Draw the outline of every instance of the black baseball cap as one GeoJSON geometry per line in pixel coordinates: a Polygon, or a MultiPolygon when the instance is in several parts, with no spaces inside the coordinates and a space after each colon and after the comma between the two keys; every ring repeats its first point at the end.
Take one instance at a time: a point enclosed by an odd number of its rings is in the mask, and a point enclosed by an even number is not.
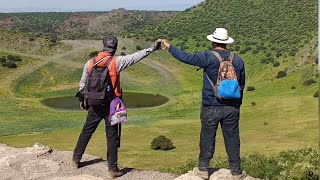
{"type": "Polygon", "coordinates": [[[104,46],[103,50],[108,52],[111,53],[115,53],[115,52],[117,48],[118,43],[118,39],[116,37],[112,36],[108,36],[104,38],[103,41],[103,46],[104,46]]]}

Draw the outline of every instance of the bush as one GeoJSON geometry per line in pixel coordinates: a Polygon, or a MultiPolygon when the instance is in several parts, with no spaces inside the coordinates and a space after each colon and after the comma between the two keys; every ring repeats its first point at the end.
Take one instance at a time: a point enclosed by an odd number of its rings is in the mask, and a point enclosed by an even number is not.
{"type": "Polygon", "coordinates": [[[124,52],[119,53],[123,56],[125,56],[127,54],[124,52]]]}
{"type": "Polygon", "coordinates": [[[251,52],[254,54],[258,54],[259,52],[260,51],[255,49],[251,52]]]}
{"type": "Polygon", "coordinates": [[[1,63],[5,63],[6,61],[6,57],[0,57],[0,61],[1,63]]]}
{"type": "Polygon", "coordinates": [[[316,91],[313,96],[314,97],[319,97],[319,91],[316,91]]]}
{"type": "MultiPolygon", "coordinates": [[[[319,148],[303,148],[305,149],[291,150],[283,151],[279,153],[271,155],[266,155],[257,153],[253,153],[247,154],[241,156],[241,164],[242,168],[246,170],[247,174],[249,174],[254,177],[258,177],[262,179],[291,179],[316,180],[320,178],[317,173],[318,169],[319,148]]],[[[189,159],[185,165],[179,166],[175,168],[166,169],[167,172],[174,173],[184,174],[196,167],[199,161],[195,159],[189,159]]],[[[211,161],[210,166],[220,168],[228,168],[228,163],[226,157],[217,156],[211,161]]],[[[264,125],[268,125],[268,121],[263,121],[264,125]]]]}
{"type": "Polygon", "coordinates": [[[256,88],[252,86],[248,86],[247,89],[247,91],[254,91],[255,89],[256,88]]]}
{"type": "Polygon", "coordinates": [[[94,51],[90,53],[89,56],[91,58],[92,58],[98,55],[99,51],[94,51]]]}
{"type": "Polygon", "coordinates": [[[286,76],[288,74],[284,71],[279,71],[277,75],[277,78],[281,78],[286,76]]]}
{"type": "Polygon", "coordinates": [[[19,56],[9,55],[8,54],[7,59],[14,62],[17,61],[21,61],[22,60],[19,56]]]}
{"type": "Polygon", "coordinates": [[[120,49],[125,50],[126,50],[126,47],[124,46],[120,49]]]}
{"type": "Polygon", "coordinates": [[[308,86],[314,83],[316,83],[316,81],[312,79],[310,79],[305,81],[304,81],[303,85],[306,86],[308,86]]]}
{"type": "Polygon", "coordinates": [[[142,47],[138,45],[136,46],[136,50],[142,50],[142,47]]]}
{"type": "Polygon", "coordinates": [[[16,68],[17,66],[14,62],[10,61],[9,60],[6,64],[7,67],[10,68],[16,68]]]}
{"type": "Polygon", "coordinates": [[[273,63],[273,66],[276,67],[280,66],[280,62],[277,61],[273,63]]]}
{"type": "Polygon", "coordinates": [[[151,148],[157,150],[170,150],[176,148],[173,145],[172,141],[164,136],[162,135],[161,135],[151,141],[151,148]]]}
{"type": "Polygon", "coordinates": [[[256,105],[256,102],[251,102],[251,105],[254,106],[256,105]]]}
{"type": "Polygon", "coordinates": [[[291,89],[296,89],[296,87],[295,86],[291,86],[291,89]]]}

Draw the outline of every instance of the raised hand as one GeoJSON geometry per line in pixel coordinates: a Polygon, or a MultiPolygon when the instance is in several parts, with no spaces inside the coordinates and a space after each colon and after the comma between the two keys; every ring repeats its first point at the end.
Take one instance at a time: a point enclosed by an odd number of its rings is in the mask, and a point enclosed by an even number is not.
{"type": "Polygon", "coordinates": [[[153,49],[155,51],[161,49],[161,39],[158,39],[155,43],[153,49]]]}
{"type": "Polygon", "coordinates": [[[166,49],[170,48],[171,44],[170,43],[167,39],[161,39],[161,42],[164,44],[165,48],[166,49]]]}

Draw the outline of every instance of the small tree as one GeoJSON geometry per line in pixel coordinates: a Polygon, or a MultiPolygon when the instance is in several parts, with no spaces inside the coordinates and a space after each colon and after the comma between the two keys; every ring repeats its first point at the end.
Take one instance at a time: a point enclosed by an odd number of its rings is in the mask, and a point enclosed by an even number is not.
{"type": "Polygon", "coordinates": [[[10,68],[16,68],[17,66],[14,62],[10,61],[9,60],[6,64],[7,67],[10,68]]]}
{"type": "Polygon", "coordinates": [[[138,45],[136,46],[136,50],[142,50],[142,47],[138,45]]]}
{"type": "Polygon", "coordinates": [[[0,61],[1,63],[5,63],[6,61],[6,57],[0,57],[0,61]]]}
{"type": "Polygon", "coordinates": [[[313,96],[314,97],[319,97],[319,91],[316,91],[313,96]]]}
{"type": "Polygon", "coordinates": [[[9,55],[7,57],[8,60],[13,61],[21,61],[22,60],[19,56],[9,55]]]}
{"type": "Polygon", "coordinates": [[[255,89],[256,88],[252,86],[248,86],[247,89],[247,91],[254,91],[255,89]]]}
{"type": "Polygon", "coordinates": [[[277,61],[273,63],[273,66],[276,67],[280,66],[280,62],[277,61]]]}
{"type": "Polygon", "coordinates": [[[306,86],[308,86],[314,83],[315,83],[317,82],[313,79],[309,79],[309,80],[304,81],[303,85],[306,86]]]}
{"type": "Polygon", "coordinates": [[[277,78],[281,78],[286,76],[288,74],[284,71],[279,71],[277,77],[277,78]]]}
{"type": "Polygon", "coordinates": [[[296,87],[295,86],[291,86],[291,89],[296,89],[296,87]]]}
{"type": "Polygon", "coordinates": [[[170,150],[176,148],[173,145],[172,141],[164,136],[162,135],[161,135],[151,141],[151,148],[157,150],[170,150]]]}

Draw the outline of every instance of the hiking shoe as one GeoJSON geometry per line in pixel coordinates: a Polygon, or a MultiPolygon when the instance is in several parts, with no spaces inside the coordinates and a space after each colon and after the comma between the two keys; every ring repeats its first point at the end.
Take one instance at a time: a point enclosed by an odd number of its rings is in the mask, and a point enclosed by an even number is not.
{"type": "Polygon", "coordinates": [[[196,166],[193,170],[193,175],[194,175],[203,179],[207,179],[205,180],[209,179],[209,175],[208,171],[203,171],[201,170],[197,167],[196,166]]]}
{"type": "Polygon", "coordinates": [[[76,169],[80,168],[80,162],[77,162],[73,160],[70,162],[70,165],[72,169],[76,169]]]}
{"type": "Polygon", "coordinates": [[[109,167],[107,174],[107,179],[113,179],[121,176],[124,175],[124,172],[122,171],[117,167],[113,169],[110,169],[109,167]]]}
{"type": "Polygon", "coordinates": [[[243,170],[242,172],[232,174],[233,178],[233,180],[242,180],[247,176],[246,171],[243,170]]]}

